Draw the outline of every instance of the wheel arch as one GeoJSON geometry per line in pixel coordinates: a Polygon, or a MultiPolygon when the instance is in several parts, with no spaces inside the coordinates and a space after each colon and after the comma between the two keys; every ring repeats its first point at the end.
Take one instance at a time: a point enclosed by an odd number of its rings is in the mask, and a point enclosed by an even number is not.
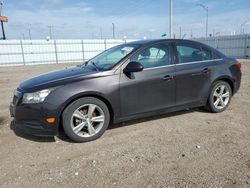
{"type": "Polygon", "coordinates": [[[235,90],[234,86],[234,82],[233,79],[227,76],[220,76],[222,77],[218,77],[218,78],[214,80],[212,84],[216,82],[217,81],[221,81],[219,80],[227,82],[230,86],[232,91],[232,94],[234,94],[234,90],[235,90]]]}

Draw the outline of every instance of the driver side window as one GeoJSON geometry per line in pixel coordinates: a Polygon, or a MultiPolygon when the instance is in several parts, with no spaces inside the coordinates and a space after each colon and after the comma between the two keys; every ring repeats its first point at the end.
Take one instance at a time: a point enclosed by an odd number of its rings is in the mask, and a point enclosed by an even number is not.
{"type": "Polygon", "coordinates": [[[144,49],[135,55],[131,58],[131,61],[135,61],[141,63],[145,69],[148,68],[158,67],[167,65],[171,64],[170,53],[170,46],[166,44],[157,44],[150,47],[144,49]]]}
{"type": "Polygon", "coordinates": [[[117,50],[111,53],[99,60],[99,63],[104,64],[114,64],[112,63],[117,62],[129,53],[131,52],[129,51],[121,50],[117,50]]]}

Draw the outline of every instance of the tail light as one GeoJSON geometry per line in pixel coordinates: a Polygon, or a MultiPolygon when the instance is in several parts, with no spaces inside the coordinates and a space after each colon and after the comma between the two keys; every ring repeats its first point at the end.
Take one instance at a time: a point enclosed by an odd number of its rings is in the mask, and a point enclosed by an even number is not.
{"type": "Polygon", "coordinates": [[[238,69],[241,69],[241,63],[238,61],[237,60],[235,64],[238,69]]]}

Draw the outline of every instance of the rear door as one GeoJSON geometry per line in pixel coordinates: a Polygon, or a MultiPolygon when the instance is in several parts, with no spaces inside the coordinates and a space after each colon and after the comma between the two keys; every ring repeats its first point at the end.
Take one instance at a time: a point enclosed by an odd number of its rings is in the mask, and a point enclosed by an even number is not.
{"type": "Polygon", "coordinates": [[[180,105],[205,102],[210,86],[210,79],[212,62],[212,52],[208,50],[202,48],[202,47],[199,43],[191,42],[176,42],[175,45],[176,55],[178,60],[178,64],[176,66],[176,74],[175,78],[176,82],[176,105],[180,105]]]}
{"type": "MultiPolygon", "coordinates": [[[[165,108],[170,107],[175,105],[175,83],[173,78],[174,76],[174,67],[172,55],[172,51],[173,49],[171,43],[162,42],[150,46],[143,49],[132,57],[129,62],[134,61],[140,62],[144,66],[144,70],[140,72],[133,73],[129,76],[124,74],[121,69],[120,86],[120,96],[122,115],[123,117],[131,115],[135,115],[141,113],[148,112],[165,108]]],[[[123,68],[125,68],[125,64],[123,68]]]]}

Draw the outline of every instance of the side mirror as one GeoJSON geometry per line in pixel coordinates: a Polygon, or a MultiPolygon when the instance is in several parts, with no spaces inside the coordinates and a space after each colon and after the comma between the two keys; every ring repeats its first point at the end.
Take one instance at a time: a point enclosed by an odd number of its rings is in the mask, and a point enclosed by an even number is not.
{"type": "Polygon", "coordinates": [[[142,71],[144,67],[143,66],[141,63],[134,61],[132,61],[129,63],[128,64],[124,69],[123,72],[126,73],[138,72],[142,71]]]}

